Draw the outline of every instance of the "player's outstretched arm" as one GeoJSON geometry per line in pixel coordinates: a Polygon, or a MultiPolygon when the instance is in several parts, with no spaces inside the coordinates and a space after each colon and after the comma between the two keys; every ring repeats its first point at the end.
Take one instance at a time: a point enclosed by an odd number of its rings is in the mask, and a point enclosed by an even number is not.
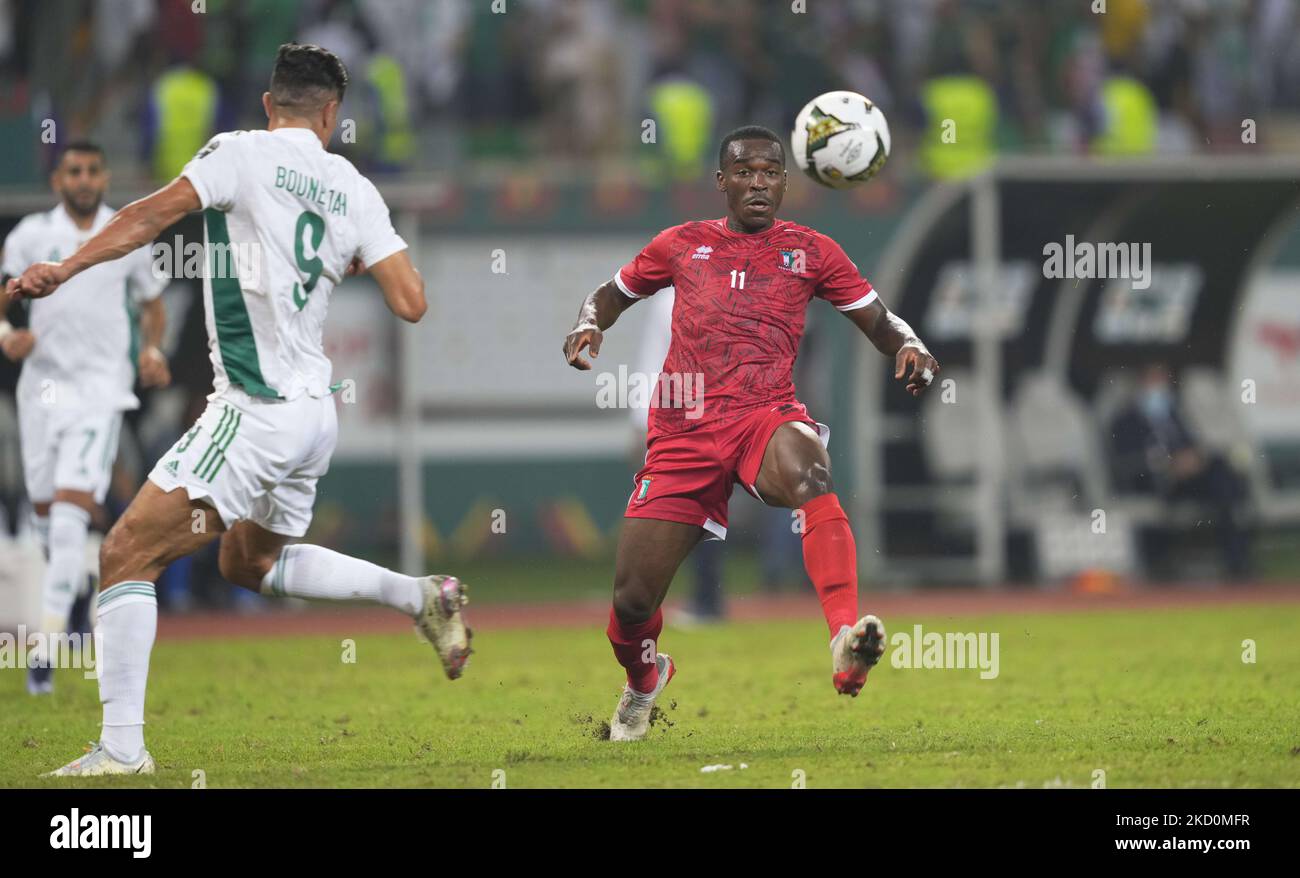
{"type": "Polygon", "coordinates": [[[366,269],[379,285],[387,306],[393,314],[405,321],[416,324],[426,312],[427,306],[423,279],[411,261],[408,251],[401,250],[383,259],[366,269]]]}
{"type": "Polygon", "coordinates": [[[893,313],[878,299],[864,307],[844,312],[858,327],[881,353],[894,358],[896,367],[895,379],[906,380],[907,391],[918,398],[940,372],[940,366],[907,322],[893,313]]]}
{"type": "Polygon", "coordinates": [[[116,213],[103,228],[68,258],[61,262],[40,262],[29,267],[17,281],[10,281],[8,293],[35,298],[45,297],[77,274],[95,265],[120,258],[151,242],[164,230],[189,213],[202,209],[199,196],[187,178],[181,176],[165,187],[144,198],[137,200],[116,213]]]}
{"type": "Polygon", "coordinates": [[[621,313],[637,301],[621,292],[612,280],[595,289],[584,301],[574,326],[563,342],[563,352],[568,364],[579,370],[591,370],[591,363],[580,355],[585,347],[589,350],[592,358],[598,357],[604,331],[614,324],[621,313]]]}

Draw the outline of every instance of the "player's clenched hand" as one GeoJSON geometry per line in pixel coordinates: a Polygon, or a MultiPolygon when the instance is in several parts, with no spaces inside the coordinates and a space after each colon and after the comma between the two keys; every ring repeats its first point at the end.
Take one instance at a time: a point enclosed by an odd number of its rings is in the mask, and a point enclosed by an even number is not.
{"type": "Polygon", "coordinates": [[[353,257],[345,272],[345,277],[357,276],[365,273],[367,269],[365,265],[359,257],[353,257]]]}
{"type": "Polygon", "coordinates": [[[16,287],[11,284],[10,290],[12,295],[31,298],[40,298],[50,295],[60,285],[68,280],[69,274],[61,263],[49,262],[39,262],[28,267],[18,279],[16,287]]]}
{"type": "Polygon", "coordinates": [[[592,358],[598,357],[600,347],[603,340],[603,333],[594,326],[587,325],[576,327],[569,333],[564,342],[563,351],[569,365],[577,369],[585,371],[591,369],[591,363],[580,355],[583,349],[588,348],[592,358]]]}
{"type": "Polygon", "coordinates": [[[17,329],[6,335],[0,345],[0,349],[8,359],[15,362],[23,359],[30,355],[35,346],[35,336],[30,330],[22,329],[17,329]]]}
{"type": "Polygon", "coordinates": [[[165,387],[169,385],[171,379],[169,367],[166,358],[156,347],[150,346],[140,352],[138,363],[139,375],[142,385],[147,388],[152,387],[165,387]]]}
{"type": "Polygon", "coordinates": [[[915,397],[919,397],[930,385],[941,370],[938,362],[920,342],[914,342],[905,345],[899,350],[896,359],[896,367],[895,378],[901,380],[905,378],[908,392],[915,397]]]}

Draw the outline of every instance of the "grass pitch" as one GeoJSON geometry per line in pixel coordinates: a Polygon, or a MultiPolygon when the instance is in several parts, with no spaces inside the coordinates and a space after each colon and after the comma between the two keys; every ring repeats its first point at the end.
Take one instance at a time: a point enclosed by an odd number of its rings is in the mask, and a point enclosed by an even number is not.
{"type": "MultiPolygon", "coordinates": [[[[357,635],[355,663],[345,663],[338,637],[162,641],[153,650],[146,732],[160,772],[152,778],[82,780],[96,786],[190,787],[201,777],[209,787],[363,786],[510,787],[791,787],[801,776],[808,787],[1089,787],[1102,769],[1107,787],[1300,786],[1300,607],[1290,606],[1219,609],[886,619],[891,635],[920,622],[928,630],[1000,633],[1000,674],[982,681],[977,670],[909,670],[892,667],[889,652],[858,699],[837,696],[831,687],[824,625],[810,620],[666,631],[660,645],[678,661],[679,673],[661,701],[663,714],[643,743],[618,745],[600,738],[622,685],[600,623],[583,628],[478,631],[468,676],[454,684],[444,679],[430,650],[413,635],[357,635]],[[1243,639],[1256,642],[1256,662],[1243,663],[1243,639]]],[[[35,700],[24,693],[22,671],[0,673],[0,786],[69,784],[35,777],[75,757],[99,729],[96,685],[76,671],[58,671],[54,696],[35,700]]]]}

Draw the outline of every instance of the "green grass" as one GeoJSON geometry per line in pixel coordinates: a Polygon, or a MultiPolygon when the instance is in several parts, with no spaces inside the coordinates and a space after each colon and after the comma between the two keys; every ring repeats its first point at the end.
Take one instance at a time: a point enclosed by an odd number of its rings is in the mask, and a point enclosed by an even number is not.
{"type": "MultiPolygon", "coordinates": [[[[661,644],[675,656],[681,671],[661,701],[671,726],[661,722],[637,745],[613,745],[598,736],[616,701],[620,679],[598,621],[583,629],[480,631],[468,677],[452,684],[435,672],[433,656],[413,636],[358,636],[356,664],[343,664],[338,638],[163,642],[153,652],[146,732],[160,772],[151,779],[98,779],[96,786],[188,787],[201,769],[209,787],[352,786],[490,786],[498,769],[509,787],[789,787],[795,770],[804,771],[808,787],[921,786],[1090,786],[1095,769],[1105,770],[1107,786],[1300,786],[1300,607],[1288,606],[1154,612],[890,619],[891,630],[980,631],[1000,633],[1000,677],[985,682],[975,670],[901,670],[883,662],[858,700],[835,696],[830,685],[823,625],[810,620],[666,632],[661,644]],[[1248,637],[1257,643],[1258,663],[1243,664],[1241,642],[1248,637]],[[731,771],[701,774],[702,765],[735,765],[731,771]]],[[[66,784],[34,777],[77,755],[99,728],[96,686],[73,671],[59,672],[55,696],[34,700],[24,694],[21,671],[0,674],[1,786],[66,784]]]]}

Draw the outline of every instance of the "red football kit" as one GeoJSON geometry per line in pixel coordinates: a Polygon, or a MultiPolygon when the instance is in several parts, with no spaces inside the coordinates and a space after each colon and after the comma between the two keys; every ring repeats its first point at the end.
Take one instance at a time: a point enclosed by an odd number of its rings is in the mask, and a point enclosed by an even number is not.
{"type": "Polygon", "coordinates": [[[728,499],[737,480],[758,497],[754,487],[768,441],[782,422],[801,421],[816,427],[825,443],[830,431],[812,419],[795,397],[792,373],[804,327],[807,304],[817,296],[844,312],[866,307],[877,295],[837,243],[812,229],[780,219],[764,232],[750,235],[733,231],[723,219],[691,222],[664,230],[613,278],[624,295],[643,299],[668,286],[675,287],[671,343],[649,414],[646,460],[628,504],[626,516],[674,521],[704,527],[713,537],[726,538],[728,499]]]}

